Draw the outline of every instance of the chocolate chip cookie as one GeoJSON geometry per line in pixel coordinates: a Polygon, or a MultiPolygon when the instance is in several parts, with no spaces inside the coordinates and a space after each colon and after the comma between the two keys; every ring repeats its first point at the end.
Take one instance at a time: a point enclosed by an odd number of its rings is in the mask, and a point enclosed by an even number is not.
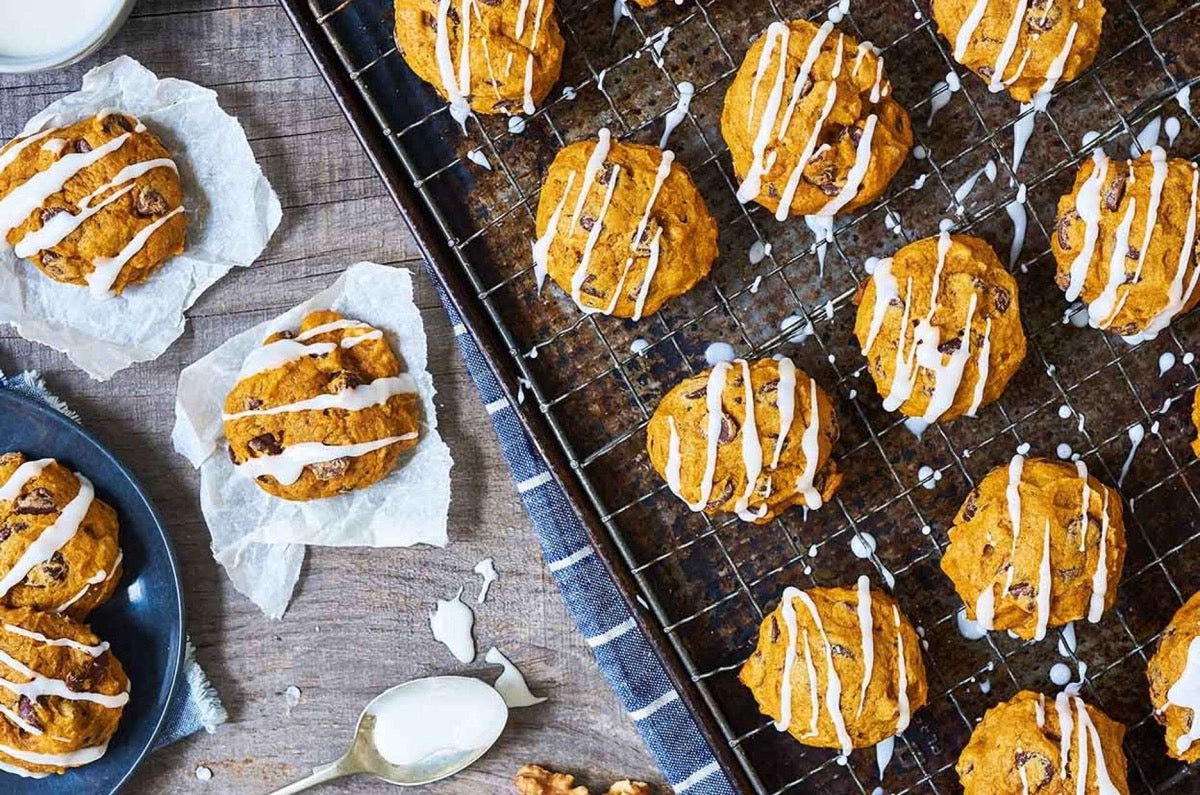
{"type": "Polygon", "coordinates": [[[908,112],[894,99],[881,57],[870,42],[859,42],[827,22],[819,25],[799,20],[772,23],[750,48],[726,95],[720,126],[741,183],[737,197],[743,202],[755,201],[785,220],[789,214],[830,217],[852,211],[878,199],[905,159],[914,142],[908,112]]]}
{"type": "Polygon", "coordinates": [[[86,287],[97,297],[119,295],[128,287],[145,281],[167,261],[184,250],[187,223],[178,169],[164,145],[136,117],[118,112],[106,112],[63,128],[50,127],[14,140],[0,150],[0,230],[19,256],[28,259],[52,280],[86,287]]]}
{"type": "Polygon", "coordinates": [[[597,141],[578,142],[560,150],[551,165],[540,193],[533,258],[539,281],[546,272],[584,311],[637,320],[656,313],[664,303],[688,291],[707,275],[717,255],[717,227],[687,169],[675,160],[674,153],[643,145],[613,141],[607,128],[601,130],[597,141]]]}
{"type": "Polygon", "coordinates": [[[238,382],[226,399],[223,419],[230,455],[238,474],[254,479],[259,488],[279,498],[298,501],[326,498],[371,486],[392,471],[404,451],[418,444],[420,409],[416,387],[381,330],[326,309],[308,314],[297,329],[274,332],[245,360],[238,382]]]}
{"type": "Polygon", "coordinates": [[[52,459],[31,460],[21,453],[12,452],[0,455],[0,605],[13,608],[24,607],[60,613],[82,620],[91,610],[108,600],[117,586],[122,573],[118,518],[112,507],[96,497],[94,487],[85,476],[73,472],[52,459]]]}
{"type": "Polygon", "coordinates": [[[647,429],[647,448],[653,468],[666,480],[672,492],[694,511],[736,513],[743,521],[767,523],[788,508],[799,503],[812,510],[820,507],[838,490],[843,478],[830,454],[840,434],[831,398],[787,357],[717,363],[713,368],[683,380],[667,393],[657,407],[647,429]]]}

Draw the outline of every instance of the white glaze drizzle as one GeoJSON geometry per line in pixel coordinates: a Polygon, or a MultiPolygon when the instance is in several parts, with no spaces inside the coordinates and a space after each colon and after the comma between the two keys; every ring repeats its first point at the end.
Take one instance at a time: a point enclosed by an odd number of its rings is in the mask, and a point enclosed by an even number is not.
{"type": "Polygon", "coordinates": [[[449,12],[452,0],[439,0],[436,22],[435,55],[443,88],[448,96],[451,116],[465,129],[465,121],[472,111],[466,98],[470,93],[470,62],[469,53],[470,31],[470,13],[469,4],[474,0],[461,0],[460,18],[462,23],[460,34],[461,46],[458,74],[456,76],[449,40],[449,12]]]}
{"type": "Polygon", "coordinates": [[[115,257],[98,257],[92,262],[93,270],[84,277],[92,295],[98,297],[109,295],[112,287],[125,265],[144,248],[152,235],[172,218],[184,212],[183,206],[178,206],[157,220],[141,229],[115,257]]]}
{"type": "Polygon", "coordinates": [[[779,435],[776,441],[771,464],[772,471],[778,467],[779,459],[794,420],[795,406],[796,367],[790,358],[783,357],[778,360],[779,381],[777,391],[777,407],[779,414],[779,435]]]}
{"type": "Polygon", "coordinates": [[[109,649],[109,643],[103,642],[96,645],[85,644],[69,638],[50,638],[40,633],[26,629],[22,627],[5,622],[1,625],[5,632],[18,635],[38,642],[44,645],[54,647],[68,647],[82,652],[93,658],[97,658],[109,649]]]}
{"type": "Polygon", "coordinates": [[[815,487],[815,481],[819,456],[819,444],[820,422],[818,395],[818,388],[814,379],[809,378],[810,406],[810,419],[802,437],[802,451],[805,457],[805,468],[796,485],[797,490],[804,494],[807,508],[815,510],[825,504],[822,495],[815,487]]]}
{"type": "Polygon", "coordinates": [[[1095,782],[1098,795],[1120,795],[1120,792],[1114,784],[1109,775],[1099,735],[1087,712],[1086,704],[1078,696],[1072,696],[1075,703],[1079,735],[1080,767],[1077,785],[1077,792],[1085,792],[1088,769],[1088,738],[1095,757],[1095,782]]]}
{"type": "Polygon", "coordinates": [[[897,607],[892,605],[893,621],[897,639],[898,679],[897,695],[898,715],[896,734],[902,734],[908,727],[911,720],[911,709],[907,691],[908,687],[907,676],[907,664],[902,630],[900,613],[897,607]]]}
{"type": "Polygon", "coordinates": [[[757,485],[758,479],[762,471],[763,453],[755,417],[755,395],[749,364],[743,358],[740,362],[744,384],[743,388],[745,412],[741,433],[742,439],[742,458],[747,476],[746,488],[735,504],[735,511],[741,520],[753,522],[765,515],[768,508],[765,502],[757,513],[748,510],[749,501],[757,485]]]}
{"type": "Polygon", "coordinates": [[[270,408],[247,410],[231,414],[222,414],[224,422],[254,416],[264,416],[295,412],[335,409],[349,411],[358,411],[373,406],[385,404],[394,395],[416,392],[416,383],[410,373],[403,373],[397,376],[379,378],[369,383],[346,389],[334,394],[322,394],[303,400],[270,408]]]}
{"type": "MultiPolygon", "coordinates": [[[[597,243],[620,176],[620,168],[614,168],[606,186],[599,212],[588,235],[578,264],[571,278],[571,294],[574,301],[581,309],[588,310],[582,299],[582,288],[587,277],[590,260],[597,243]]],[[[576,207],[576,215],[572,221],[572,229],[590,187],[587,173],[576,207]]],[[[614,304],[620,293],[622,285],[618,284],[614,291],[614,304]]],[[[588,163],[588,170],[592,168],[595,155],[588,163]]],[[[607,145],[603,147],[606,157],[608,149],[607,145]]],[[[601,151],[602,147],[598,144],[595,151],[601,151]]]]}
{"type": "Polygon", "coordinates": [[[779,66],[752,144],[752,161],[737,192],[737,198],[742,203],[749,202],[758,196],[761,190],[761,178],[774,165],[775,153],[769,159],[766,152],[772,137],[782,101],[785,81],[790,29],[784,22],[773,22],[767,28],[751,88],[751,95],[747,113],[747,130],[752,129],[759,85],[777,47],[779,51],[779,66]]]}
{"type": "Polygon", "coordinates": [[[107,206],[131,191],[135,185],[128,185],[106,197],[102,202],[93,207],[92,202],[109,192],[126,184],[157,168],[168,168],[177,171],[177,165],[167,157],[133,164],[124,168],[111,180],[94,191],[79,202],[77,213],[61,212],[52,217],[39,229],[28,233],[15,244],[14,251],[18,257],[27,258],[58,244],[81,226],[84,222],[107,206]]]}
{"type": "Polygon", "coordinates": [[[22,676],[27,677],[31,681],[20,683],[0,678],[0,687],[18,695],[24,695],[32,700],[50,695],[73,701],[88,701],[109,708],[118,708],[124,706],[129,700],[129,692],[112,695],[108,695],[86,691],[77,691],[70,688],[65,681],[44,676],[0,649],[0,663],[12,669],[22,676]]]}
{"type": "Polygon", "coordinates": [[[65,506],[54,522],[43,530],[26,548],[20,557],[0,579],[0,597],[8,593],[12,588],[21,583],[34,567],[46,561],[72,539],[82,524],[94,500],[94,490],[91,482],[81,474],[74,473],[80,486],[76,496],[65,506]]]}
{"type": "Polygon", "coordinates": [[[1107,561],[1107,543],[1110,524],[1109,509],[1109,494],[1106,489],[1103,495],[1101,529],[1099,545],[1097,566],[1093,576],[1088,616],[1089,623],[1098,623],[1103,613],[1108,584],[1107,561]]]}
{"type": "Polygon", "coordinates": [[[54,459],[47,458],[25,462],[16,468],[6,481],[0,485],[0,502],[4,502],[14,500],[28,483],[39,476],[47,467],[54,463],[54,459]]]}
{"type": "Polygon", "coordinates": [[[1039,569],[1039,578],[1038,591],[1036,599],[1036,625],[1034,639],[1039,641],[1045,638],[1050,616],[1050,607],[1052,584],[1051,570],[1050,541],[1051,530],[1049,518],[1045,525],[1043,548],[1039,569]]]}
{"type": "Polygon", "coordinates": [[[40,736],[44,735],[44,731],[36,726],[26,721],[15,711],[0,703],[0,713],[12,723],[24,731],[35,736],[40,736]]]}
{"type": "Polygon", "coordinates": [[[667,420],[669,429],[669,441],[668,460],[666,468],[666,478],[669,487],[674,494],[682,499],[681,486],[681,460],[680,439],[673,416],[669,416],[667,420]]]}
{"type": "Polygon", "coordinates": [[[1190,300],[1194,292],[1200,272],[1200,268],[1194,268],[1186,292],[1183,291],[1183,284],[1191,259],[1196,237],[1198,186],[1200,186],[1200,166],[1192,164],[1192,182],[1190,204],[1178,267],[1169,289],[1167,306],[1148,323],[1143,335],[1148,339],[1158,335],[1183,309],[1190,300]]]}
{"type": "Polygon", "coordinates": [[[53,163],[50,167],[31,176],[27,181],[16,187],[0,200],[0,234],[5,235],[23,222],[52,195],[60,191],[70,179],[86,168],[121,148],[131,138],[131,133],[125,133],[88,152],[68,154],[53,163]]]}
{"type": "Polygon", "coordinates": [[[15,139],[0,151],[0,175],[13,163],[24,149],[40,140],[44,139],[53,133],[58,132],[60,128],[49,128],[32,134],[28,136],[15,139]]]}
{"type": "Polygon", "coordinates": [[[990,583],[978,594],[975,606],[975,621],[981,629],[988,630],[993,629],[995,599],[995,585],[990,583]]]}
{"type": "Polygon", "coordinates": [[[1081,529],[1079,551],[1083,553],[1086,549],[1086,543],[1089,526],[1090,488],[1088,470],[1085,461],[1080,460],[1075,462],[1077,474],[1081,480],[1082,485],[1081,508],[1081,529]]]}
{"type": "Polygon", "coordinates": [[[1011,459],[1008,470],[1008,482],[1006,488],[1006,497],[1008,513],[1012,531],[1012,535],[1009,567],[1002,593],[1004,596],[1009,592],[1015,572],[1015,562],[1021,527],[1021,500],[1019,488],[1022,476],[1025,460],[1024,456],[1018,454],[1011,459]]]}
{"type": "Polygon", "coordinates": [[[292,485],[299,479],[305,467],[346,457],[356,458],[399,442],[416,439],[418,434],[414,432],[367,442],[339,445],[328,445],[318,442],[305,442],[287,446],[278,454],[249,459],[233,467],[240,476],[254,479],[266,475],[273,476],[282,486],[292,485]]]}
{"type": "Polygon", "coordinates": [[[115,576],[123,559],[123,551],[119,550],[111,571],[100,570],[85,582],[84,587],[67,601],[55,608],[55,612],[62,614],[87,594],[91,587],[107,582],[115,576]]]}
{"type": "Polygon", "coordinates": [[[239,381],[283,366],[307,356],[323,356],[338,348],[349,349],[363,342],[382,338],[382,332],[376,330],[365,334],[343,337],[340,343],[326,342],[310,343],[306,344],[295,339],[280,339],[255,349],[246,357],[238,376],[239,381]]]}
{"type": "Polygon", "coordinates": [[[105,755],[108,747],[107,741],[104,745],[84,748],[75,751],[58,754],[37,753],[23,750],[0,744],[0,753],[31,764],[64,767],[79,767],[97,761],[105,755]]]}
{"type": "Polygon", "coordinates": [[[1070,749],[1073,733],[1074,722],[1071,713],[1070,695],[1065,691],[1057,694],[1055,700],[1056,712],[1059,720],[1060,742],[1060,778],[1066,780],[1069,770],[1070,749]]]}
{"type": "MultiPolygon", "coordinates": [[[[872,606],[872,600],[869,577],[863,575],[858,578],[857,585],[857,614],[860,627],[860,639],[863,657],[863,672],[859,703],[856,718],[861,717],[865,704],[868,689],[872,679],[874,662],[874,654],[872,606]]],[[[904,667],[902,658],[899,666],[904,667]]]]}
{"type": "MultiPolygon", "coordinates": [[[[791,205],[803,175],[803,170],[810,160],[817,146],[825,121],[832,111],[837,99],[838,91],[837,79],[840,75],[844,56],[844,36],[839,34],[835,63],[821,114],[817,120],[803,149],[788,177],[775,214],[777,220],[784,221],[788,218],[791,205]]],[[[780,128],[780,138],[786,129],[795,105],[798,100],[798,90],[803,84],[801,77],[806,81],[824,38],[820,30],[814,41],[818,48],[814,51],[811,46],[801,67],[801,73],[793,87],[793,96],[780,128]]]]}
{"type": "MultiPolygon", "coordinates": [[[[528,116],[536,111],[532,96],[533,79],[534,75],[535,53],[542,25],[545,0],[538,0],[535,12],[531,38],[528,49],[524,79],[524,93],[523,110],[528,116]]],[[[517,39],[519,40],[523,31],[519,30],[524,20],[523,13],[518,19],[517,39]]],[[[526,4],[529,0],[523,0],[526,4]]]]}
{"type": "Polygon", "coordinates": [[[796,595],[806,606],[821,637],[825,652],[826,664],[826,688],[824,696],[824,707],[829,714],[843,754],[848,756],[854,747],[848,734],[841,710],[841,682],[834,665],[832,648],[815,604],[806,592],[797,590],[796,595]]]}
{"type": "Polygon", "coordinates": [[[991,337],[992,323],[992,318],[988,317],[985,323],[985,329],[977,360],[978,372],[972,403],[967,412],[967,416],[975,417],[982,404],[990,370],[991,337]]]}
{"type": "Polygon", "coordinates": [[[368,324],[357,320],[346,318],[342,318],[337,320],[316,326],[298,333],[291,339],[296,342],[304,342],[321,335],[335,331],[349,329],[371,328],[368,324]]]}
{"type": "MultiPolygon", "coordinates": [[[[789,586],[784,590],[781,601],[781,612],[787,632],[787,643],[785,649],[784,667],[781,679],[780,704],[780,718],[773,723],[777,731],[786,731],[790,725],[792,714],[791,694],[792,690],[791,676],[796,657],[796,644],[798,628],[794,602],[799,593],[798,589],[789,586]]],[[[815,735],[817,730],[818,704],[815,690],[816,686],[815,670],[812,665],[806,632],[803,636],[807,664],[809,669],[809,682],[813,691],[811,701],[812,707],[810,736],[815,735]]]]}
{"type": "MultiPolygon", "coordinates": [[[[563,192],[549,220],[545,232],[532,245],[532,258],[534,265],[534,273],[539,292],[544,284],[548,265],[550,248],[556,236],[559,222],[566,202],[576,177],[576,173],[572,171],[569,175],[563,192]]],[[[606,131],[602,130],[601,135],[606,131]]]]}
{"type": "Polygon", "coordinates": [[[1099,233],[1100,212],[1103,188],[1109,165],[1109,160],[1101,147],[1093,151],[1093,170],[1078,192],[1075,209],[1085,225],[1083,246],[1072,261],[1069,271],[1070,278],[1068,287],[1065,293],[1066,300],[1074,301],[1079,298],[1099,233]]]}

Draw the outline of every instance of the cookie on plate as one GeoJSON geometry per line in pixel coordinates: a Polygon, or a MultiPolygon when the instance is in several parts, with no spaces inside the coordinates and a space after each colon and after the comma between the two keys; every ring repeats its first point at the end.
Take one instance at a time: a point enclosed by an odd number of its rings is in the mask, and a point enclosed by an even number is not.
{"type": "Polygon", "coordinates": [[[12,141],[0,150],[0,228],[18,256],[31,260],[44,274],[57,281],[87,287],[96,296],[120,295],[127,287],[144,282],[170,258],[184,251],[187,223],[178,169],[164,145],[135,117],[118,112],[107,112],[62,128],[48,128],[12,141]]]}
{"type": "Polygon", "coordinates": [[[1017,455],[1007,465],[991,470],[968,496],[949,531],[950,542],[940,564],[966,605],[967,616],[987,630],[1008,630],[1025,639],[1042,639],[1048,629],[1086,618],[1094,624],[1113,605],[1127,547],[1120,494],[1091,475],[1082,461],[1071,463],[1017,455]]]}
{"type": "Polygon", "coordinates": [[[1200,760],[1200,697],[1200,592],[1192,595],[1175,614],[1160,636],[1157,649],[1147,664],[1147,676],[1154,718],[1165,727],[1167,755],[1190,764],[1200,760]]]}
{"type": "Polygon", "coordinates": [[[564,47],[553,0],[395,0],[395,37],[399,51],[413,71],[450,103],[452,113],[461,123],[470,110],[484,114],[533,114],[559,77],[564,47]]]}
{"type": "Polygon", "coordinates": [[[112,595],[122,575],[117,512],[96,497],[91,482],[51,459],[31,460],[19,452],[0,454],[0,606],[15,608],[26,607],[65,614],[80,620],[112,595]]]}
{"type": "Polygon", "coordinates": [[[907,729],[912,713],[924,706],[928,692],[919,636],[892,596],[869,587],[868,577],[859,577],[857,587],[785,589],[779,606],[762,620],[756,649],[741,669],[738,679],[752,691],[761,712],[773,719],[777,730],[786,731],[804,745],[839,749],[842,754],[879,743],[907,729]],[[835,704],[830,694],[839,693],[835,704]]]}
{"type": "Polygon", "coordinates": [[[94,762],[104,755],[129,699],[130,682],[107,642],[102,642],[88,627],[53,612],[0,609],[0,678],[10,683],[0,688],[0,771],[32,778],[40,778],[94,762]]]}
{"type": "Polygon", "coordinates": [[[1011,699],[989,709],[974,730],[955,767],[966,795],[1021,795],[1025,793],[1081,793],[1085,795],[1128,795],[1127,764],[1122,745],[1125,727],[1069,691],[1052,698],[1030,691],[1021,691],[1011,699]]]}
{"type": "Polygon", "coordinates": [[[584,311],[637,320],[654,313],[666,302],[688,291],[707,275],[717,254],[717,227],[685,166],[675,161],[674,153],[654,147],[611,140],[609,131],[602,128],[597,141],[577,142],[559,151],[549,169],[540,194],[533,257],[539,281],[546,272],[584,311]]]}
{"type": "Polygon", "coordinates": [[[755,201],[775,213],[780,221],[793,214],[830,217],[860,208],[879,197],[904,161],[914,141],[908,113],[893,97],[881,57],[869,42],[859,42],[827,22],[819,26],[804,20],[772,23],[751,46],[726,95],[720,126],[741,183],[737,197],[743,202],[755,201]]]}
{"type": "Polygon", "coordinates": [[[1005,90],[1019,102],[1030,102],[1037,95],[1048,96],[1058,82],[1073,80],[1092,63],[1098,51],[1105,8],[1101,0],[963,0],[933,0],[933,15],[940,33],[951,44],[953,59],[981,77],[993,93],[1005,90]]]}
{"type": "Polygon", "coordinates": [[[1026,354],[1026,339],[1021,325],[1017,286],[990,246],[980,238],[943,232],[938,236],[915,241],[875,265],[873,274],[855,298],[858,306],[854,332],[868,361],[868,369],[889,411],[898,411],[925,424],[975,415],[979,408],[999,398],[1026,354]]]}
{"type": "Polygon", "coordinates": [[[1072,191],[1060,199],[1052,248],[1057,264],[1056,282],[1069,300],[1086,302],[1089,324],[1135,341],[1156,336],[1176,318],[1200,302],[1196,288],[1200,273],[1200,166],[1181,158],[1171,158],[1158,146],[1130,161],[1109,159],[1100,148],[1080,167],[1072,191]]]}
{"type": "Polygon", "coordinates": [[[843,479],[830,455],[840,433],[831,398],[787,357],[720,362],[711,369],[685,379],[667,393],[656,408],[647,430],[647,448],[653,468],[666,480],[672,492],[694,511],[736,513],[744,522],[767,523],[794,504],[819,509],[837,490],[843,479]]]}
{"type": "Polygon", "coordinates": [[[307,315],[296,331],[276,331],[246,358],[237,383],[226,399],[223,420],[231,458],[239,475],[252,478],[260,488],[276,497],[297,501],[325,498],[370,486],[388,475],[404,452],[418,442],[420,409],[415,385],[380,329],[325,309],[307,315]]]}

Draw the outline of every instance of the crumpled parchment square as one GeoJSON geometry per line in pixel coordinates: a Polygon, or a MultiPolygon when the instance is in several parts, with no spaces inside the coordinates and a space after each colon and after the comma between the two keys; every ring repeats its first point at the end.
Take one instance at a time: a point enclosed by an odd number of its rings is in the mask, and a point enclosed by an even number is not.
{"type": "Polygon", "coordinates": [[[201,471],[201,507],[211,533],[213,553],[237,587],[273,619],[281,616],[289,603],[304,558],[304,544],[381,547],[446,544],[452,459],[448,448],[438,434],[432,377],[428,374],[426,337],[418,308],[414,304],[411,272],[366,262],[351,266],[333,285],[304,303],[229,340],[181,373],[176,404],[176,423],[171,437],[176,450],[201,471]],[[371,487],[332,498],[292,503],[269,495],[248,479],[235,473],[223,434],[222,409],[247,355],[276,330],[296,329],[305,315],[321,309],[331,309],[381,329],[415,380],[423,412],[420,440],[389,475],[371,487]]]}
{"type": "Polygon", "coordinates": [[[282,217],[279,200],[259,167],[239,121],[220,108],[214,91],[180,79],[160,79],[131,57],[122,56],[85,74],[80,91],[59,99],[29,121],[22,134],[32,134],[47,125],[65,126],[111,108],[137,115],[164,144],[179,167],[188,222],[186,248],[142,284],[131,286],[119,297],[96,298],[85,288],[52,281],[27,260],[19,259],[9,245],[0,245],[0,322],[13,324],[21,336],[59,350],[95,379],[104,380],[134,363],[158,358],[184,331],[186,311],[206,289],[236,266],[250,266],[262,252],[282,217]]]}

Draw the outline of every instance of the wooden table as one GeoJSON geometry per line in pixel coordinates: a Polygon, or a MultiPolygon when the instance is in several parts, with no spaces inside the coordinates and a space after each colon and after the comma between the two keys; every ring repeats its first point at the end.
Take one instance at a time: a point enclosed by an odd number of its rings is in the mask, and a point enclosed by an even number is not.
{"type": "MultiPolygon", "coordinates": [[[[173,535],[183,571],[189,615],[188,628],[203,665],[225,699],[232,721],[211,736],[202,733],[152,755],[127,789],[131,793],[262,793],[289,782],[341,752],[363,705],[375,694],[408,678],[463,670],[443,647],[431,640],[427,617],[435,598],[478,587],[472,567],[484,556],[494,556],[500,577],[488,602],[476,611],[476,637],[481,653],[494,643],[524,670],[534,691],[551,697],[544,705],[514,712],[513,724],[496,749],[469,772],[427,790],[438,793],[511,792],[511,776],[521,764],[533,761],[577,772],[601,790],[617,777],[657,778],[653,764],[566,612],[543,560],[476,390],[471,383],[432,285],[420,270],[414,243],[281,9],[271,0],[143,0],[115,41],[82,65],[58,73],[0,79],[0,134],[9,139],[46,103],[77,89],[85,69],[126,53],[161,75],[185,78],[217,90],[223,107],[241,119],[260,162],[284,204],[284,221],[258,264],[229,274],[192,308],[187,331],[159,360],[123,371],[107,383],[94,382],[54,351],[22,340],[7,326],[0,326],[0,370],[36,369],[85,419],[86,423],[147,485],[173,535]],[[270,621],[233,588],[213,559],[198,505],[198,474],[169,446],[178,371],[235,334],[300,302],[331,283],[345,266],[363,259],[407,265],[417,272],[417,301],[425,317],[442,432],[455,457],[449,547],[445,550],[312,549],[290,609],[281,621],[270,621]],[[284,692],[293,685],[302,691],[299,703],[289,708],[284,692]],[[207,783],[196,779],[198,765],[214,771],[207,783]]],[[[396,792],[387,785],[355,779],[326,787],[330,792],[396,792]]],[[[467,669],[492,674],[479,660],[467,669]]]]}

